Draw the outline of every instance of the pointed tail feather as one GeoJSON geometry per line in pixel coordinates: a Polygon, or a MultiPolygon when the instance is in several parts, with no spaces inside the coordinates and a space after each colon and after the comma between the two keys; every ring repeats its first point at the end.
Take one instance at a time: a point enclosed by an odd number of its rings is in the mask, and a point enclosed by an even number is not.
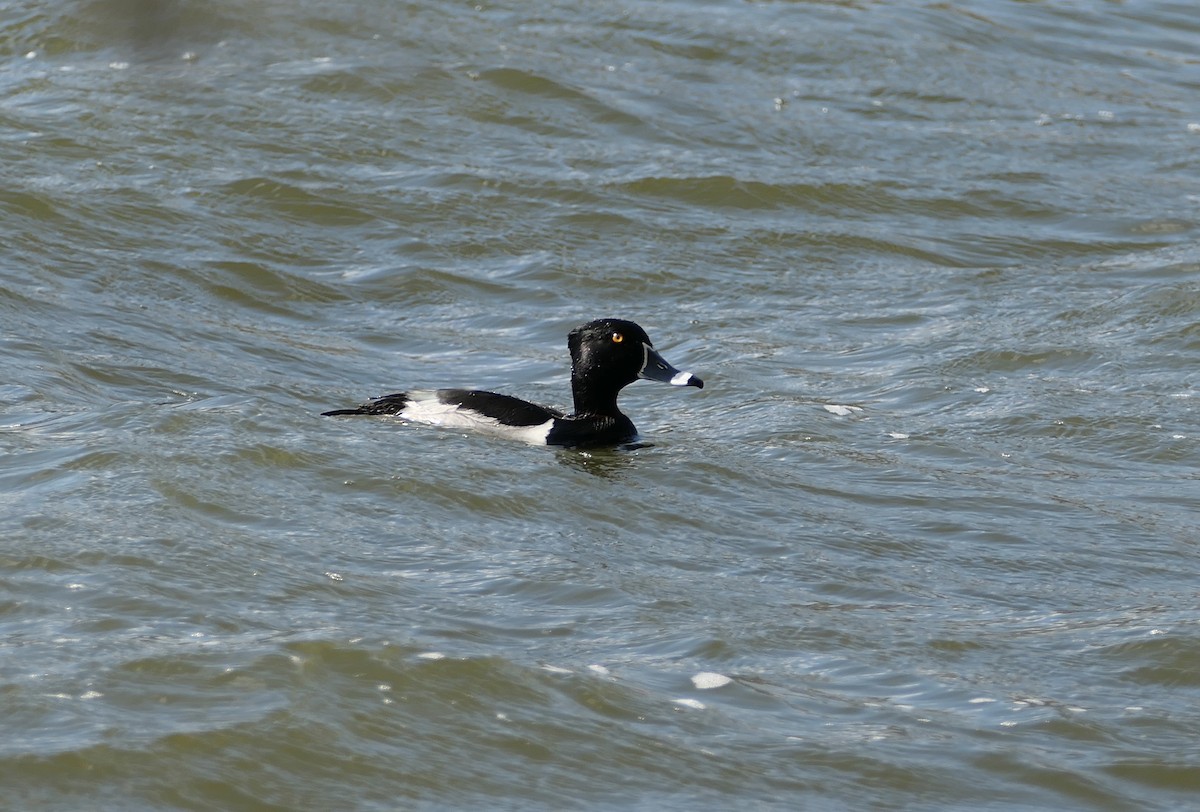
{"type": "Polygon", "coordinates": [[[366,403],[354,408],[333,410],[321,413],[324,416],[367,415],[385,415],[396,414],[402,411],[409,402],[408,396],[403,393],[396,393],[375,398],[366,403]]]}

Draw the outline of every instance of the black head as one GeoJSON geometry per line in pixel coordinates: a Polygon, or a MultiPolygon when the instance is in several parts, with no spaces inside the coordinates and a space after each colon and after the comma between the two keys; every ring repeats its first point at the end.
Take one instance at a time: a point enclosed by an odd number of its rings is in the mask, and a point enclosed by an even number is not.
{"type": "Polygon", "coordinates": [[[675,385],[703,387],[703,382],[689,373],[681,372],[672,366],[656,351],[644,330],[633,322],[617,319],[600,319],[585,324],[569,332],[568,345],[572,362],[572,383],[576,414],[600,414],[617,415],[616,396],[621,389],[639,378],[657,380],[675,385]]]}

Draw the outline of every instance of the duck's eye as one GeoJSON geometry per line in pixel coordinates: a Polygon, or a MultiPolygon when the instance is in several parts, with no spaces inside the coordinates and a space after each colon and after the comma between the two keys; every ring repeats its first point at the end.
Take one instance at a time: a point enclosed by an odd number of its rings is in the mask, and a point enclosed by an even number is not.
{"type": "Polygon", "coordinates": [[[618,332],[614,332],[611,337],[613,343],[622,343],[624,340],[624,335],[618,332]]]}

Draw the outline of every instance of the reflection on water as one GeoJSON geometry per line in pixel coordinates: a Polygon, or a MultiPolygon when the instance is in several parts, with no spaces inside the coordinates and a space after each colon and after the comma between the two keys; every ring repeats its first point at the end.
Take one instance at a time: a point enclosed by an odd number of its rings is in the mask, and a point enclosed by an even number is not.
{"type": "Polygon", "coordinates": [[[576,449],[559,449],[555,451],[556,460],[562,465],[603,478],[616,481],[622,480],[628,472],[637,467],[639,460],[638,450],[654,448],[654,443],[635,442],[623,444],[616,448],[576,449]]]}

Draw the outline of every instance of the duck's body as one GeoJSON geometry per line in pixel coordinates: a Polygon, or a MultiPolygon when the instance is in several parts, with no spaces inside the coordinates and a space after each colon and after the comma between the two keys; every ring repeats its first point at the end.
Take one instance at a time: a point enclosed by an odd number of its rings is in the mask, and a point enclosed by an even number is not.
{"type": "Polygon", "coordinates": [[[676,385],[703,388],[703,382],[690,373],[677,370],[657,353],[643,329],[632,322],[614,319],[601,319],[574,329],[567,338],[572,361],[571,379],[575,410],[571,415],[507,395],[483,391],[458,389],[420,390],[386,395],[355,408],[324,412],[325,416],[352,415],[394,415],[410,421],[503,435],[535,444],[567,446],[611,445],[632,441],[638,434],[633,422],[617,408],[616,400],[620,389],[641,377],[676,385]]]}

